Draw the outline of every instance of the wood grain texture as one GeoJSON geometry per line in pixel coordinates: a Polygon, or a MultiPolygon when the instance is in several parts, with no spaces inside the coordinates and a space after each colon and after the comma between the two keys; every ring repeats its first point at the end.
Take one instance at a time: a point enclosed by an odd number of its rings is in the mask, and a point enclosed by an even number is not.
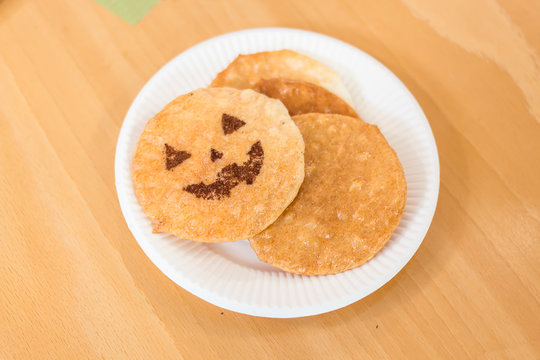
{"type": "Polygon", "coordinates": [[[355,1],[340,0],[294,1],[161,1],[137,26],[130,26],[91,0],[60,1],[0,0],[0,279],[0,359],[88,358],[141,359],[253,359],[438,358],[534,359],[540,357],[540,51],[539,2],[520,0],[462,0],[444,3],[425,0],[355,1]],[[222,310],[199,299],[172,283],[147,259],[126,227],[115,195],[113,165],[116,139],[125,113],[140,88],[159,67],[189,46],[224,32],[259,26],[287,26],[317,31],[342,39],[372,54],[401,78],[421,104],[432,126],[439,149],[441,168],[441,191],[435,219],[419,251],[401,273],[376,293],[346,308],[316,317],[284,320],[255,318],[222,310]]]}

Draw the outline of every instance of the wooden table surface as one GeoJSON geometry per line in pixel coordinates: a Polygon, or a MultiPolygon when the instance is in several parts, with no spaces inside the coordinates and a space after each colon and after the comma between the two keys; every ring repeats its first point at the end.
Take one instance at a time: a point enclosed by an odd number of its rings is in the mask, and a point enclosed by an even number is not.
{"type": "Polygon", "coordinates": [[[449,358],[540,359],[540,46],[539,1],[467,0],[440,2],[425,0],[359,1],[249,1],[162,1],[140,22],[133,27],[91,0],[4,0],[0,2],[0,268],[0,359],[75,359],[88,358],[129,359],[243,359],[449,358]],[[349,42],[380,60],[402,80],[418,100],[430,121],[439,149],[441,168],[440,198],[433,223],[418,253],[392,281],[370,296],[346,308],[315,317],[283,320],[251,317],[220,309],[188,293],[165,277],[143,253],[126,226],[115,194],[113,165],[116,140],[123,118],[136,94],[155,71],[180,52],[201,41],[229,31],[262,26],[293,27],[321,32],[349,42]]]}

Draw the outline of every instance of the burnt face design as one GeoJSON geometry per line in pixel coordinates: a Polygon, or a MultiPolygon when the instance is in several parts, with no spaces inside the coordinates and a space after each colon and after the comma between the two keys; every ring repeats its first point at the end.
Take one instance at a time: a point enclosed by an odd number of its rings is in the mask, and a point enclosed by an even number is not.
{"type": "MultiPolygon", "coordinates": [[[[231,190],[243,182],[249,185],[253,184],[256,178],[259,174],[264,162],[264,151],[260,141],[256,141],[247,153],[249,159],[240,165],[235,162],[224,167],[216,174],[216,179],[213,183],[206,184],[203,182],[186,185],[183,190],[205,200],[219,200],[230,196],[231,190]]],[[[165,144],[166,166],[166,170],[171,170],[192,156],[189,152],[176,150],[172,146],[165,144]]],[[[222,114],[222,128],[225,135],[231,134],[246,124],[245,122],[233,116],[226,114],[222,114]]],[[[217,150],[212,148],[210,152],[211,161],[214,162],[223,157],[223,153],[217,150]]]]}

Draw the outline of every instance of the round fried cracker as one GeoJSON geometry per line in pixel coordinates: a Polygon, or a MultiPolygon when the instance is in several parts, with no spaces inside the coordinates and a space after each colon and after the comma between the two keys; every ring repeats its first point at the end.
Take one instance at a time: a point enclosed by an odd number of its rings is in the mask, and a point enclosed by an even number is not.
{"type": "Polygon", "coordinates": [[[291,116],[312,113],[328,113],[345,115],[360,118],[352,107],[336,95],[322,87],[305,81],[279,78],[273,78],[271,79],[262,79],[254,85],[253,89],[269,97],[282,101],[288,110],[291,116]]]}
{"type": "Polygon", "coordinates": [[[304,143],[298,128],[291,119],[282,103],[251,90],[240,90],[229,88],[198,89],[197,91],[177,97],[147,123],[139,140],[133,160],[133,179],[136,195],[144,211],[151,220],[155,231],[171,233],[181,238],[209,242],[232,241],[249,237],[261,231],[274,221],[295,197],[304,178],[304,143]]]}
{"type": "Polygon", "coordinates": [[[306,81],[315,84],[324,88],[335,94],[347,102],[352,104],[352,99],[344,84],[336,73],[331,69],[319,62],[311,58],[288,49],[262,52],[244,55],[240,55],[228,65],[228,67],[218,74],[209,87],[231,87],[241,89],[253,88],[257,82],[262,79],[281,78],[306,81]]]}
{"type": "Polygon", "coordinates": [[[347,116],[322,114],[307,114],[293,117],[300,130],[306,143],[305,162],[305,179],[296,198],[280,217],[273,224],[249,241],[260,260],[292,273],[311,275],[334,274],[359,266],[374,256],[385,244],[400,221],[406,198],[406,186],[404,173],[400,161],[377,127],[347,116]]]}

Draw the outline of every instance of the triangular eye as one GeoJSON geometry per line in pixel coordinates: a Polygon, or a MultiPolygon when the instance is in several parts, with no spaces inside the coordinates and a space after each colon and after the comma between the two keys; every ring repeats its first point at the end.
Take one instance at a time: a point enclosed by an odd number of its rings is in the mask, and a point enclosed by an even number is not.
{"type": "Polygon", "coordinates": [[[225,135],[231,134],[246,124],[245,122],[241,120],[236,117],[223,113],[222,118],[222,127],[225,135]]]}
{"type": "Polygon", "coordinates": [[[174,168],[180,164],[187,159],[191,157],[191,155],[189,152],[177,150],[173,147],[167,144],[165,144],[165,150],[166,160],[165,164],[167,170],[170,170],[174,168]]]}

